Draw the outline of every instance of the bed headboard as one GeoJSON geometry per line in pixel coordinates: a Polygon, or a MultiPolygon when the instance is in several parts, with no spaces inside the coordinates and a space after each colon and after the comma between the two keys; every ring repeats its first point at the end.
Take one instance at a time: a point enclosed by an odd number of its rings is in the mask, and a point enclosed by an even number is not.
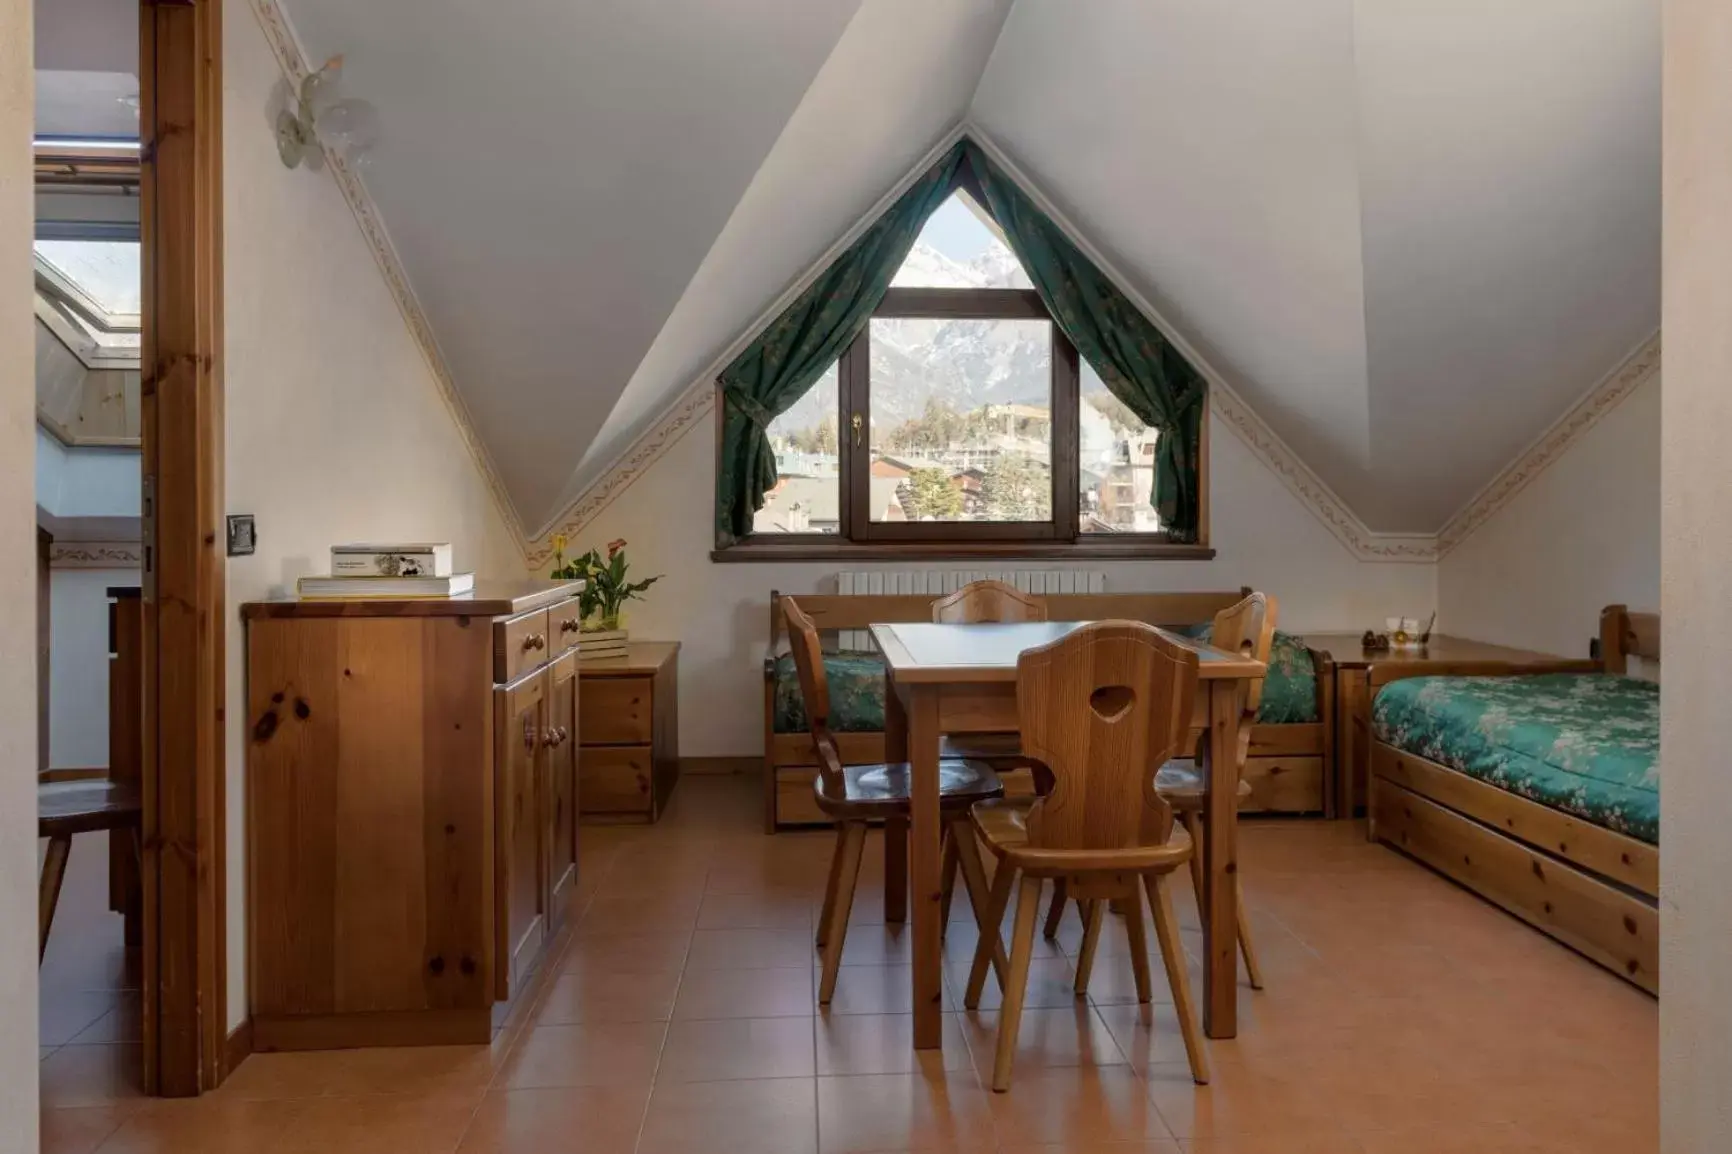
{"type": "Polygon", "coordinates": [[[1629,672],[1629,657],[1633,655],[1645,662],[1660,663],[1660,615],[1656,613],[1631,612],[1626,605],[1610,605],[1602,611],[1600,625],[1600,658],[1607,673],[1624,674],[1629,672]]]}

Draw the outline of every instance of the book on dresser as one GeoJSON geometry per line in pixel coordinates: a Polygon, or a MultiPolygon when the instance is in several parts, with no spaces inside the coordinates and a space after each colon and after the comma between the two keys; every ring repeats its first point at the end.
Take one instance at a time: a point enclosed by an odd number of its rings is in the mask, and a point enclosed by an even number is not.
{"type": "Polygon", "coordinates": [[[448,543],[421,543],[367,544],[334,545],[331,550],[331,576],[338,577],[448,577],[454,574],[452,546],[448,543]]]}
{"type": "Polygon", "coordinates": [[[297,584],[297,592],[303,599],[416,599],[461,597],[471,593],[475,583],[473,572],[445,576],[385,577],[376,576],[360,577],[302,577],[297,584]]]}

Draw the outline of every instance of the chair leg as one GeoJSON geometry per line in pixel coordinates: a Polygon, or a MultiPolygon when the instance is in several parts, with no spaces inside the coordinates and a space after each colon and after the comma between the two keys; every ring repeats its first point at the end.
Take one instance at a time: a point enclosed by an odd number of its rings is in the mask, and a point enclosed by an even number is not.
{"type": "Polygon", "coordinates": [[[1152,994],[1142,896],[1134,885],[1127,900],[1126,924],[1136,989],[1139,1004],[1147,1004],[1151,999],[1152,994]]]}
{"type": "Polygon", "coordinates": [[[901,924],[907,921],[908,880],[908,845],[909,821],[906,816],[888,818],[885,822],[884,912],[886,924],[901,924]]]}
{"type": "Polygon", "coordinates": [[[941,864],[941,936],[947,934],[958,868],[957,822],[950,822],[944,828],[941,864]]]}
{"type": "Polygon", "coordinates": [[[819,916],[815,938],[815,945],[820,951],[825,946],[831,917],[836,899],[846,840],[846,826],[839,823],[828,874],[823,906],[819,916]]]}
{"type": "Polygon", "coordinates": [[[955,851],[981,939],[991,946],[990,959],[995,977],[1002,987],[1006,976],[1007,960],[997,929],[999,922],[994,922],[992,935],[987,935],[986,920],[991,901],[990,891],[978,845],[971,827],[959,821],[951,828],[951,843],[955,851]]]}
{"type": "Polygon", "coordinates": [[[844,949],[847,925],[856,888],[867,828],[864,822],[848,822],[842,828],[842,858],[838,872],[838,885],[836,899],[831,910],[830,923],[826,935],[826,945],[819,991],[819,1005],[828,1005],[832,998],[844,949]]]}
{"type": "MultiPolygon", "coordinates": [[[[1001,860],[994,876],[985,915],[980,921],[978,943],[965,993],[964,1006],[970,1010],[978,1009],[991,959],[995,951],[1003,952],[1000,930],[1009,899],[1016,872],[1008,863],[1001,860]]],[[[1006,978],[1000,978],[1001,991],[1005,989],[1006,978]]]]}
{"type": "Polygon", "coordinates": [[[1012,938],[1009,971],[998,1018],[998,1031],[992,1083],[994,1092],[1003,1092],[1009,1089],[1017,1042],[1042,888],[1041,879],[1025,876],[1021,884],[1012,938]]]}
{"type": "Polygon", "coordinates": [[[1043,928],[1043,936],[1048,939],[1054,939],[1062,922],[1063,915],[1068,898],[1068,888],[1066,879],[1060,878],[1055,880],[1053,893],[1043,928]]]}
{"type": "Polygon", "coordinates": [[[1234,879],[1237,914],[1238,939],[1251,987],[1256,990],[1263,990],[1263,980],[1250,933],[1249,919],[1239,875],[1235,873],[1234,879]]]}
{"type": "Polygon", "coordinates": [[[1098,901],[1079,902],[1079,908],[1085,927],[1084,935],[1076,966],[1074,991],[1077,997],[1086,997],[1089,982],[1108,903],[1098,901]]]}
{"type": "Polygon", "coordinates": [[[1181,824],[1193,843],[1193,851],[1190,861],[1190,870],[1196,903],[1201,919],[1205,898],[1203,830],[1200,814],[1187,811],[1183,811],[1177,814],[1181,824]]]}
{"type": "Polygon", "coordinates": [[[39,902],[39,963],[45,955],[51,925],[54,917],[64,878],[71,845],[71,837],[56,837],[49,840],[40,881],[39,902]]]}
{"type": "Polygon", "coordinates": [[[1181,1029],[1194,1082],[1206,1085],[1209,1081],[1209,1069],[1205,1045],[1191,993],[1187,967],[1164,874],[1146,874],[1144,880],[1153,914],[1157,937],[1181,1029]]]}

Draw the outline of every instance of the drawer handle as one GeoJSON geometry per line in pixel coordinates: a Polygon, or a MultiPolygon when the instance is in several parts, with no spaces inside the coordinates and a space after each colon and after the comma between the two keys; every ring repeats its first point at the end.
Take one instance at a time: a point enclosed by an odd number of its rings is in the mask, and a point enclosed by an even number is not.
{"type": "Polygon", "coordinates": [[[566,619],[561,622],[560,629],[562,633],[578,633],[581,627],[580,622],[576,619],[566,619]]]}
{"type": "Polygon", "coordinates": [[[564,743],[569,737],[569,732],[564,726],[557,726],[548,730],[544,738],[544,744],[550,748],[556,748],[564,743]]]}
{"type": "Polygon", "coordinates": [[[537,633],[525,637],[522,643],[522,647],[524,651],[531,651],[545,648],[546,642],[545,637],[541,634],[537,633]]]}

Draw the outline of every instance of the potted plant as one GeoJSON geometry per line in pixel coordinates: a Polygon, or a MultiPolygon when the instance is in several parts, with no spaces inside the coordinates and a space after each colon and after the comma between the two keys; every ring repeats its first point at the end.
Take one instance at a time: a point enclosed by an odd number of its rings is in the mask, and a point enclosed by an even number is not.
{"type": "Polygon", "coordinates": [[[564,580],[583,580],[585,585],[579,596],[579,610],[583,617],[579,642],[580,653],[586,656],[623,654],[628,636],[623,611],[624,603],[638,597],[660,579],[660,575],[637,581],[629,580],[624,538],[607,543],[605,559],[599,550],[594,549],[567,562],[564,556],[565,538],[557,534],[554,538],[555,556],[551,577],[564,580]]]}

